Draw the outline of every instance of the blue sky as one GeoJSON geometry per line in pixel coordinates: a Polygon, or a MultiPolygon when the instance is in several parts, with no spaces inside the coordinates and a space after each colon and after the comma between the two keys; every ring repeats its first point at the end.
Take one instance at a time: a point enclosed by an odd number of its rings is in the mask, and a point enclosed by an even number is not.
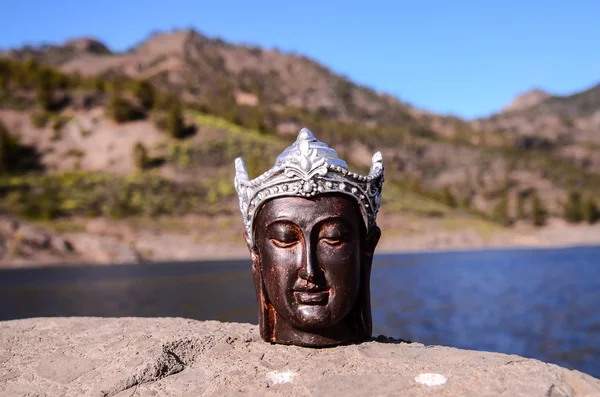
{"type": "Polygon", "coordinates": [[[470,118],[489,114],[503,107],[517,94],[537,86],[556,94],[567,94],[590,87],[600,82],[600,52],[597,47],[600,36],[600,1],[513,0],[495,1],[440,0],[354,1],[329,0],[292,2],[271,0],[203,1],[105,0],[101,2],[81,1],[7,1],[1,6],[0,49],[43,42],[56,43],[82,35],[98,37],[113,50],[124,50],[142,40],[152,31],[191,27],[211,37],[220,37],[230,42],[251,44],[304,54],[357,82],[394,95],[420,108],[470,118]]]}

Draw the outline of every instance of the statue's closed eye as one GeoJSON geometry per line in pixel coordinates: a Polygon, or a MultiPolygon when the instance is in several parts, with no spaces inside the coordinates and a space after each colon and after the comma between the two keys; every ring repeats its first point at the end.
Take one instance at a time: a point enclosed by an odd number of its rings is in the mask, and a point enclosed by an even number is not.
{"type": "Polygon", "coordinates": [[[349,233],[348,229],[345,224],[335,222],[324,225],[319,236],[319,241],[327,244],[331,246],[340,246],[349,239],[349,233]]]}
{"type": "Polygon", "coordinates": [[[332,246],[336,246],[341,245],[344,241],[342,237],[321,237],[320,240],[321,241],[327,244],[332,246]]]}
{"type": "Polygon", "coordinates": [[[276,246],[280,248],[289,248],[300,242],[300,233],[298,229],[292,225],[284,224],[276,224],[271,227],[268,234],[268,239],[276,246]]]}
{"type": "Polygon", "coordinates": [[[288,248],[293,246],[298,243],[298,240],[291,241],[287,241],[275,239],[271,239],[271,242],[276,246],[282,248],[288,248]]]}

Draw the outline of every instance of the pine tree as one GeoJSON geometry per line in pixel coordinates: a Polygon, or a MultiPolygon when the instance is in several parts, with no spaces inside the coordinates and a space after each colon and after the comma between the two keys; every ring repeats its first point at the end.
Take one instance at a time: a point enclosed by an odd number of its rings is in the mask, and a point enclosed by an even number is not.
{"type": "Polygon", "coordinates": [[[179,139],[184,136],[185,128],[181,107],[179,101],[175,101],[168,112],[166,124],[168,133],[174,138],[179,139]]]}
{"type": "Polygon", "coordinates": [[[109,114],[115,121],[119,123],[123,123],[132,120],[136,119],[136,112],[130,102],[120,96],[118,90],[113,90],[111,96],[107,109],[109,114]]]}
{"type": "Polygon", "coordinates": [[[51,110],[53,101],[53,86],[52,75],[49,70],[43,69],[39,74],[39,79],[37,89],[37,101],[40,107],[45,111],[51,110]]]}
{"type": "Polygon", "coordinates": [[[503,195],[494,207],[492,214],[492,218],[497,222],[504,226],[509,226],[511,222],[508,212],[508,195],[503,195]]]}
{"type": "Polygon", "coordinates": [[[531,206],[531,215],[534,226],[542,226],[546,224],[547,211],[544,206],[541,200],[537,194],[535,194],[532,199],[531,206]]]}
{"type": "Polygon", "coordinates": [[[524,195],[519,194],[517,197],[517,208],[516,215],[517,219],[522,220],[520,219],[525,219],[526,215],[525,207],[525,203],[526,199],[524,195]]]}
{"type": "Polygon", "coordinates": [[[0,120],[0,174],[4,174],[7,173],[9,164],[8,160],[9,148],[10,143],[9,140],[8,131],[4,125],[0,120]]]}
{"type": "Polygon", "coordinates": [[[564,206],[563,213],[564,218],[569,222],[573,223],[577,223],[581,221],[583,217],[583,205],[580,192],[575,190],[571,190],[568,195],[568,199],[564,206]]]}
{"type": "Polygon", "coordinates": [[[137,142],[133,149],[133,156],[134,166],[139,170],[143,170],[147,167],[149,163],[149,158],[146,149],[141,142],[137,142]]]}
{"type": "Polygon", "coordinates": [[[443,203],[450,207],[454,208],[457,205],[456,200],[448,186],[445,186],[442,191],[442,199],[443,203]]]}
{"type": "Polygon", "coordinates": [[[135,83],[133,90],[134,95],[139,101],[143,108],[147,111],[151,110],[154,106],[156,98],[155,97],[156,93],[154,87],[150,81],[146,80],[142,80],[135,83]]]}
{"type": "Polygon", "coordinates": [[[590,224],[592,224],[600,220],[600,212],[596,202],[593,198],[589,197],[583,205],[582,216],[583,220],[590,224]]]}

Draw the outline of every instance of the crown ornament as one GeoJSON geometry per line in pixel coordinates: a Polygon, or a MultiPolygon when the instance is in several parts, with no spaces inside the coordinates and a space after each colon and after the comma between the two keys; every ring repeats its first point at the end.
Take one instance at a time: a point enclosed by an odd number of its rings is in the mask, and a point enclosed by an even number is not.
{"type": "Polygon", "coordinates": [[[235,159],[236,174],[233,182],[239,198],[239,204],[248,237],[254,245],[252,227],[255,216],[263,203],[272,198],[290,196],[312,197],[320,194],[339,193],[349,195],[358,202],[367,230],[376,224],[376,218],[380,207],[382,187],[385,177],[382,154],[377,151],[373,156],[369,174],[365,176],[349,171],[346,162],[339,158],[336,151],[317,139],[309,129],[303,128],[300,132],[296,141],[279,155],[273,167],[254,179],[250,180],[243,159],[239,157],[235,159]]]}

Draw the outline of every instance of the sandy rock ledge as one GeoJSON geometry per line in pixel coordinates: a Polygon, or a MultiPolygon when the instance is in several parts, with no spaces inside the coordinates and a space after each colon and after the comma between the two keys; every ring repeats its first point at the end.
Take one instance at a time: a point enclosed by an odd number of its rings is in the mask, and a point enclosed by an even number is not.
{"type": "Polygon", "coordinates": [[[380,337],[364,343],[333,348],[319,349],[267,344],[260,339],[256,326],[245,324],[206,322],[177,318],[80,318],[40,318],[0,322],[0,396],[119,396],[274,396],[418,396],[432,395],[481,396],[600,396],[600,380],[579,372],[513,355],[460,350],[453,348],[402,342],[380,337]]]}

